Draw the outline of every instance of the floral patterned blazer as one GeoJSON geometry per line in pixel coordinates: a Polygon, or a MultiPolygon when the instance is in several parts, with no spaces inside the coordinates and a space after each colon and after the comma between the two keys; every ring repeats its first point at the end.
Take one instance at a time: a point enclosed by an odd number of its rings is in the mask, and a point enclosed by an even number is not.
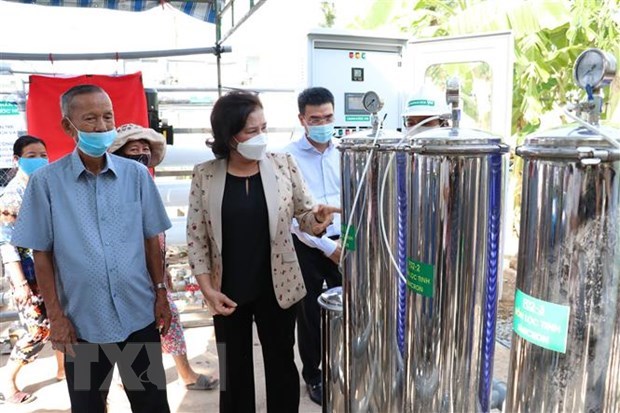
{"type": "MultiPolygon", "coordinates": [[[[293,216],[297,219],[303,232],[312,233],[311,227],[317,222],[311,211],[314,201],[291,154],[267,153],[265,158],[259,162],[260,174],[267,204],[271,246],[271,268],[273,285],[278,303],[284,310],[305,297],[306,291],[293,243],[290,228],[293,216]]],[[[193,275],[207,274],[210,278],[211,284],[216,290],[221,291],[222,277],[222,205],[227,169],[227,159],[216,159],[195,166],[190,190],[187,225],[188,256],[193,275]]]]}

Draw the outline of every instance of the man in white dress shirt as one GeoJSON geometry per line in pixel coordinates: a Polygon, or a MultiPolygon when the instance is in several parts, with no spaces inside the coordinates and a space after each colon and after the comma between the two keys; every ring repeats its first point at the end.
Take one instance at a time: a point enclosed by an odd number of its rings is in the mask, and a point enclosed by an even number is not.
{"type": "MultiPolygon", "coordinates": [[[[297,323],[299,353],[303,363],[302,374],[310,397],[317,405],[322,403],[321,349],[320,310],[317,299],[323,291],[324,282],[330,288],[342,285],[342,277],[338,268],[341,252],[341,246],[339,241],[341,216],[335,213],[333,221],[322,237],[314,237],[300,231],[297,222],[292,224],[293,239],[308,295],[298,305],[297,323]]],[[[334,97],[330,91],[321,87],[313,87],[305,90],[298,96],[299,120],[305,131],[304,136],[288,145],[284,150],[293,155],[316,202],[340,207],[340,156],[332,141],[334,129],[334,97]]]]}

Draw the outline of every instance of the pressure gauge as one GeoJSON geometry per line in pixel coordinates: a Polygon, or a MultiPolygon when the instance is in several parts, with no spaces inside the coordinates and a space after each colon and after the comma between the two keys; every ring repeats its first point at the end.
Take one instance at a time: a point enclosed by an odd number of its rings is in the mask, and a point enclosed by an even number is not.
{"type": "Polygon", "coordinates": [[[379,97],[377,93],[373,91],[369,91],[363,95],[362,102],[364,107],[367,112],[377,114],[382,108],[384,103],[379,97]]]}
{"type": "Polygon", "coordinates": [[[578,86],[584,89],[589,86],[593,89],[597,89],[610,83],[614,78],[616,71],[616,60],[612,55],[595,48],[591,48],[586,50],[580,54],[575,63],[574,70],[574,79],[578,86]]]}

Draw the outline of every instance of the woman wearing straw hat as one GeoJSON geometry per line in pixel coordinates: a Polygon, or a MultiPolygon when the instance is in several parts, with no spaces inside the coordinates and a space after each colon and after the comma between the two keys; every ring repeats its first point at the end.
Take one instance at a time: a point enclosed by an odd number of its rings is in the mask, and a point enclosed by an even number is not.
{"type": "MultiPolygon", "coordinates": [[[[149,168],[157,166],[164,158],[166,150],[166,142],[164,136],[152,129],[132,124],[126,124],[117,128],[117,136],[109,150],[113,154],[140,162],[149,168]]],[[[172,321],[167,335],[162,337],[162,352],[172,355],[179,375],[188,390],[211,390],[218,386],[218,379],[207,375],[199,374],[192,369],[187,358],[187,350],[178,310],[168,289],[168,298],[172,314],[172,321]]],[[[162,250],[162,255],[165,259],[165,235],[161,233],[160,238],[162,250]]],[[[167,287],[170,287],[170,274],[165,270],[167,287]]]]}

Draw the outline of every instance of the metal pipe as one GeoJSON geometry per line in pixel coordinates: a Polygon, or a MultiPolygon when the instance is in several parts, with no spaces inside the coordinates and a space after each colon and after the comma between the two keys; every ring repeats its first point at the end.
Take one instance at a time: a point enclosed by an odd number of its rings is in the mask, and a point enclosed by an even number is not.
{"type": "MultiPolygon", "coordinates": [[[[202,54],[216,54],[218,51],[218,47],[208,47],[204,48],[175,49],[131,52],[113,52],[91,53],[28,53],[2,52],[2,60],[39,61],[67,61],[90,60],[109,60],[132,59],[180,56],[202,54]]],[[[230,46],[221,46],[218,53],[230,52],[232,50],[230,46]]]]}

